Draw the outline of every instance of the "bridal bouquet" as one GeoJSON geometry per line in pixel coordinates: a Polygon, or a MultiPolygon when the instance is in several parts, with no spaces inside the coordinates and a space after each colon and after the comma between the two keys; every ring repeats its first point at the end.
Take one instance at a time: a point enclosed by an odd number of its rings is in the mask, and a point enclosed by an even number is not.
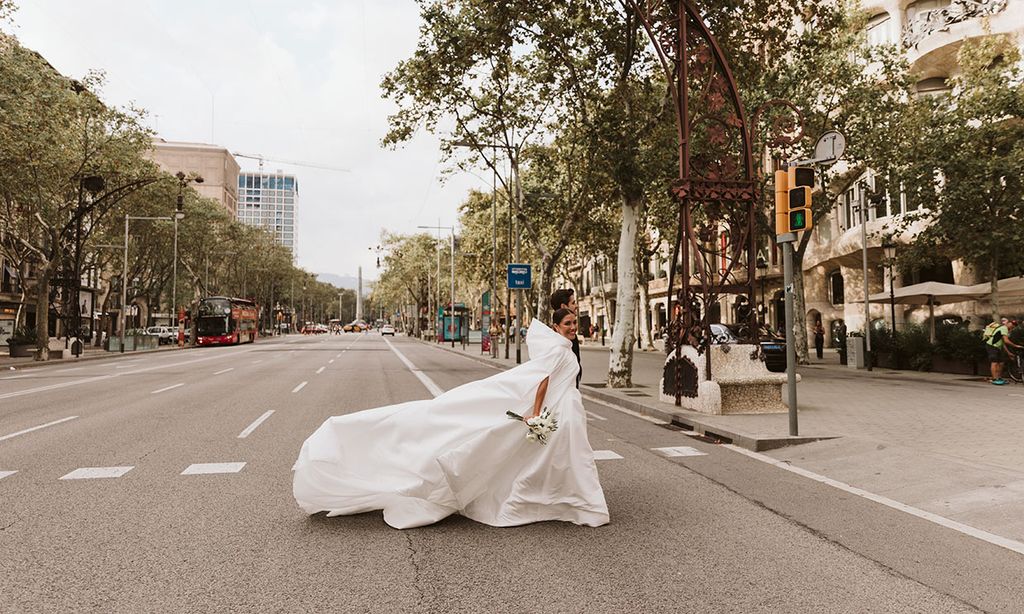
{"type": "MultiPolygon", "coordinates": [[[[557,419],[552,416],[547,408],[544,408],[539,415],[525,420],[528,430],[526,437],[528,441],[536,441],[545,446],[548,438],[558,427],[557,419]]],[[[519,421],[524,421],[524,417],[512,411],[507,411],[506,415],[511,419],[519,421]]]]}

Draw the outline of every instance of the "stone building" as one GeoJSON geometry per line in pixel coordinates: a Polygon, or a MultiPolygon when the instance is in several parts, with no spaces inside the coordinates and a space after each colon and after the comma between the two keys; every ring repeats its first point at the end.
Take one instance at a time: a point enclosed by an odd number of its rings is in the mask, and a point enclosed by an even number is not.
{"type": "Polygon", "coordinates": [[[204,178],[202,183],[192,183],[191,187],[197,191],[201,196],[213,199],[222,204],[234,219],[237,214],[239,165],[229,150],[221,146],[201,143],[167,141],[161,138],[154,138],[151,158],[167,172],[174,174],[180,171],[187,173],[195,172],[204,178]]]}

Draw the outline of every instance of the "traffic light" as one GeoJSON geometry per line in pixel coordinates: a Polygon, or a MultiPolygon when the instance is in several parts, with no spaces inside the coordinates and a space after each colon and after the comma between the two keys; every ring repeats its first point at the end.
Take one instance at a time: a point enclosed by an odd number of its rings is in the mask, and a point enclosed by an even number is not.
{"type": "Polygon", "coordinates": [[[813,224],[811,208],[812,202],[812,192],[814,185],[814,169],[810,167],[790,167],[787,171],[787,232],[794,232],[810,230],[813,224]]]}
{"type": "Polygon", "coordinates": [[[777,235],[782,235],[789,232],[788,225],[788,174],[786,170],[777,170],[775,173],[775,180],[774,184],[775,194],[775,227],[777,235]]]}

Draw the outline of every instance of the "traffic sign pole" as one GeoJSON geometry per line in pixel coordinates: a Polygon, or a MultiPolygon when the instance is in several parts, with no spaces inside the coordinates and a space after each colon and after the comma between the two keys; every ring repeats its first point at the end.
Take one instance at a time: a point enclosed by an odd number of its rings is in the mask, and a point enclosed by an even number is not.
{"type": "Polygon", "coordinates": [[[777,237],[777,242],[782,244],[783,250],[785,313],[786,324],[785,329],[787,368],[787,399],[789,423],[789,436],[798,436],[798,416],[797,403],[795,338],[794,325],[793,268],[793,245],[797,238],[797,233],[786,233],[777,237]]]}

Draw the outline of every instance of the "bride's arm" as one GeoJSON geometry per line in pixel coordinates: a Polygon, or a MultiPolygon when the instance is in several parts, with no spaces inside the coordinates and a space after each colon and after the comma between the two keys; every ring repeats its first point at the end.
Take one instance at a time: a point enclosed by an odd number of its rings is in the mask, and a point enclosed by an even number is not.
{"type": "Polygon", "coordinates": [[[540,384],[537,391],[534,403],[533,411],[531,415],[526,416],[526,419],[540,415],[543,405],[544,398],[545,398],[549,383],[549,377],[546,377],[540,384]]]}

